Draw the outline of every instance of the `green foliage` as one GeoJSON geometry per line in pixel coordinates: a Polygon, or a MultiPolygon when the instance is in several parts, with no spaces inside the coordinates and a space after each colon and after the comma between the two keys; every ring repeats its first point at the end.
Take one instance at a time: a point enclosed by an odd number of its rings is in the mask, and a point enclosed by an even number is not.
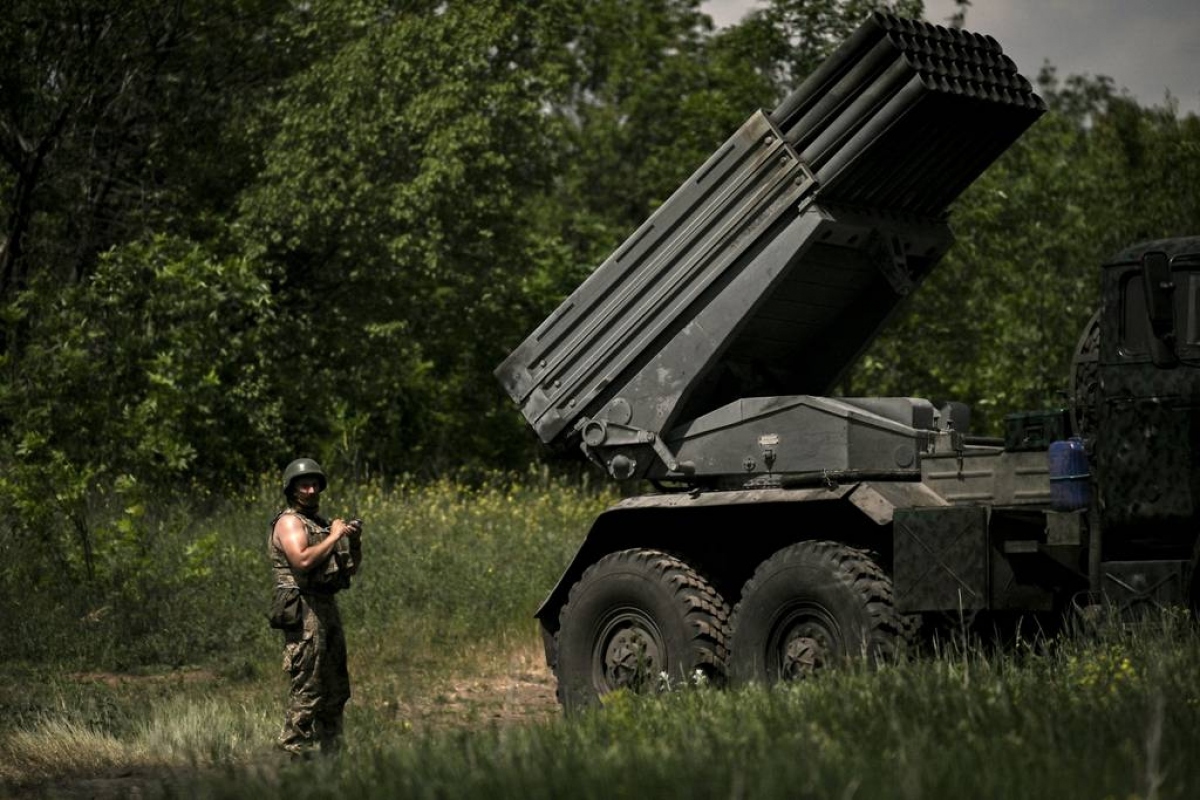
{"type": "MultiPolygon", "coordinates": [[[[190,546],[177,521],[157,516],[155,499],[187,486],[182,505],[206,499],[229,472],[245,471],[248,455],[276,445],[277,410],[264,381],[262,337],[271,330],[272,310],[268,285],[252,264],[242,259],[217,259],[193,244],[164,238],[107,253],[92,278],[60,294],[57,303],[27,320],[25,352],[20,378],[0,386],[0,414],[9,421],[11,438],[1,452],[6,468],[0,481],[4,502],[0,546],[10,566],[0,579],[18,609],[29,604],[28,590],[51,592],[64,617],[85,618],[137,635],[169,636],[162,614],[172,612],[176,580],[189,580],[165,554],[190,546]]],[[[24,625],[23,611],[16,612],[9,624],[24,625]]],[[[29,646],[47,646],[42,637],[32,637],[29,646]]],[[[28,291],[32,303],[41,286],[28,291]]]]}
{"type": "MultiPolygon", "coordinates": [[[[222,213],[247,163],[247,143],[238,130],[227,125],[252,107],[266,83],[288,63],[271,44],[273,18],[291,4],[278,0],[239,0],[215,4],[190,0],[170,3],[136,0],[117,4],[87,0],[13,0],[0,20],[0,189],[0,301],[8,303],[34,278],[47,278],[52,285],[73,284],[92,271],[100,254],[116,244],[160,233],[194,236],[214,234],[213,215],[222,213]]],[[[12,330],[2,330],[5,352],[20,348],[12,330]]]]}
{"type": "Polygon", "coordinates": [[[495,393],[478,385],[504,354],[502,343],[518,333],[509,310],[520,283],[506,279],[516,265],[531,260],[542,242],[530,235],[521,200],[548,180],[547,154],[554,151],[541,109],[546,81],[536,67],[545,42],[535,5],[514,11],[501,3],[455,4],[437,12],[392,14],[382,7],[374,10],[381,17],[287,83],[263,121],[264,166],[255,184],[242,196],[239,232],[244,247],[281,266],[281,314],[286,330],[277,345],[281,392],[289,438],[298,448],[330,455],[332,464],[377,474],[403,469],[442,470],[489,451],[495,393]]]}
{"type": "Polygon", "coordinates": [[[264,342],[272,325],[272,302],[267,282],[254,265],[243,259],[220,259],[187,242],[162,238],[133,244],[104,255],[94,277],[62,292],[38,285],[22,299],[45,313],[27,317],[21,380],[9,384],[0,395],[0,407],[11,424],[14,465],[70,464],[91,488],[110,485],[123,475],[158,489],[174,486],[180,477],[191,476],[204,484],[246,467],[247,449],[260,447],[272,438],[273,413],[264,374],[264,342]],[[57,294],[56,302],[47,308],[41,294],[57,294]]]}
{"type": "Polygon", "coordinates": [[[579,251],[591,267],[640,223],[761,104],[769,103],[776,88],[728,55],[721,38],[710,39],[707,20],[693,0],[607,0],[586,6],[574,42],[576,81],[559,105],[565,149],[556,191],[561,210],[573,221],[581,218],[607,232],[607,237],[591,244],[603,246],[600,252],[579,251]]]}
{"type": "Polygon", "coordinates": [[[276,16],[292,6],[277,0],[238,0],[226,3],[50,2],[13,3],[0,21],[0,364],[0,461],[4,499],[0,512],[0,551],[13,560],[0,580],[9,591],[66,587],[58,614],[69,620],[104,607],[87,599],[96,582],[102,594],[119,587],[133,598],[153,542],[139,511],[148,496],[166,492],[223,489],[279,456],[278,406],[267,392],[263,358],[270,354],[272,290],[262,269],[222,245],[228,212],[254,154],[244,124],[268,86],[292,69],[305,48],[276,49],[276,16]]]}

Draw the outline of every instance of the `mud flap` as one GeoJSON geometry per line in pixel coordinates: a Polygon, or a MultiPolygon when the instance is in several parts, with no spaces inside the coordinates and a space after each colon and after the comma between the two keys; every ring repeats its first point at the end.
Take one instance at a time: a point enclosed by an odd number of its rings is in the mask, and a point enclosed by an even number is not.
{"type": "Polygon", "coordinates": [[[988,542],[988,509],[976,506],[953,506],[949,507],[896,509],[893,521],[894,540],[893,573],[895,605],[902,614],[930,611],[979,610],[988,608],[989,547],[988,542]]]}
{"type": "Polygon", "coordinates": [[[1186,584],[1187,562],[1180,560],[1159,560],[1155,561],[1104,562],[1101,566],[1102,580],[1100,588],[1105,600],[1117,608],[1123,618],[1136,618],[1139,614],[1173,605],[1181,605],[1187,602],[1187,589],[1186,584]]]}

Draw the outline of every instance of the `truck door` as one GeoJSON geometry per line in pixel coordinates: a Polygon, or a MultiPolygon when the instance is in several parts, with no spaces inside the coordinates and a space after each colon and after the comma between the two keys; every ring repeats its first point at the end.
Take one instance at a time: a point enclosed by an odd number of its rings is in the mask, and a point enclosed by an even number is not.
{"type": "Polygon", "coordinates": [[[1147,546],[1173,551],[1194,536],[1198,490],[1200,442],[1200,271],[1200,258],[1178,256],[1160,265],[1167,280],[1153,279],[1160,296],[1148,298],[1145,271],[1138,263],[1110,267],[1104,281],[1105,311],[1101,334],[1099,426],[1095,443],[1096,466],[1107,559],[1147,546]]]}

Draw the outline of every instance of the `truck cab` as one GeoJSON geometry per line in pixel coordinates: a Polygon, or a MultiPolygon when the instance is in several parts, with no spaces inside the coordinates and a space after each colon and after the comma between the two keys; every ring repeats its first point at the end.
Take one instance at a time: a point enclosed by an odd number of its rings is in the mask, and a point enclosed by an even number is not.
{"type": "Polygon", "coordinates": [[[1200,285],[1200,237],[1144,242],[1117,253],[1102,269],[1103,306],[1090,414],[1095,428],[1084,432],[1094,447],[1104,551],[1116,559],[1154,552],[1164,558],[1187,559],[1195,533],[1200,482],[1200,285]]]}

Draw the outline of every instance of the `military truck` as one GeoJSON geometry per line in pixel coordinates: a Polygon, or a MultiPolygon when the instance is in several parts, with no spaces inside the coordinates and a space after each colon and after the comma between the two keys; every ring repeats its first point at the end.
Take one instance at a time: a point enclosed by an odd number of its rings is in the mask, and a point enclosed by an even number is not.
{"type": "Polygon", "coordinates": [[[1142,243],[1118,253],[1101,270],[1103,303],[1076,345],[1068,408],[1012,415],[1001,439],[972,435],[967,406],[909,397],[828,397],[878,332],[952,245],[949,205],[1045,111],[1044,104],[991,37],[876,13],[771,113],[756,112],[495,370],[497,377],[543,443],[578,452],[614,480],[655,489],[630,495],[600,515],[538,614],[562,704],[574,710],[617,688],[641,689],[702,674],[717,682],[797,680],[847,657],[890,658],[904,647],[923,618],[1058,613],[1072,605],[1194,603],[1200,442],[1200,237],[1142,243]]]}

